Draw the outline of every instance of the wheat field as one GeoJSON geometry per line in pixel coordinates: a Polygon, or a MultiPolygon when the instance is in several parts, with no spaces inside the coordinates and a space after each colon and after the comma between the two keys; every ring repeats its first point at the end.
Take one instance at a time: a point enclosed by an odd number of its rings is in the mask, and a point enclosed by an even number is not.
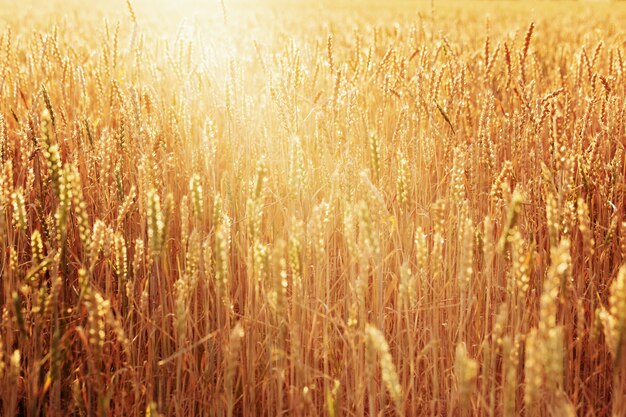
{"type": "Polygon", "coordinates": [[[522,1],[421,1],[183,0],[0,2],[0,416],[626,416],[626,162],[626,4],[622,2],[522,1]]]}

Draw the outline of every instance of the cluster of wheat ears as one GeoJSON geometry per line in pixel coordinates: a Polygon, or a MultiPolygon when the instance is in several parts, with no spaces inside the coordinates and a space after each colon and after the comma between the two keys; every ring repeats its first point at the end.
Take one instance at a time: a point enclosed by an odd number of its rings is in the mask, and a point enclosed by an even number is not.
{"type": "Polygon", "coordinates": [[[489,2],[472,12],[462,2],[447,9],[433,2],[418,10],[373,5],[368,11],[346,5],[305,8],[275,1],[257,9],[243,2],[240,10],[218,2],[211,25],[203,28],[191,22],[170,32],[150,23],[151,5],[123,4],[97,15],[80,3],[21,14],[17,5],[0,34],[0,414],[32,416],[234,416],[444,416],[626,416],[626,280],[626,163],[626,37],[620,27],[626,11],[594,4],[588,14],[573,14],[565,5],[532,12],[510,2],[486,17],[489,2]]]}

